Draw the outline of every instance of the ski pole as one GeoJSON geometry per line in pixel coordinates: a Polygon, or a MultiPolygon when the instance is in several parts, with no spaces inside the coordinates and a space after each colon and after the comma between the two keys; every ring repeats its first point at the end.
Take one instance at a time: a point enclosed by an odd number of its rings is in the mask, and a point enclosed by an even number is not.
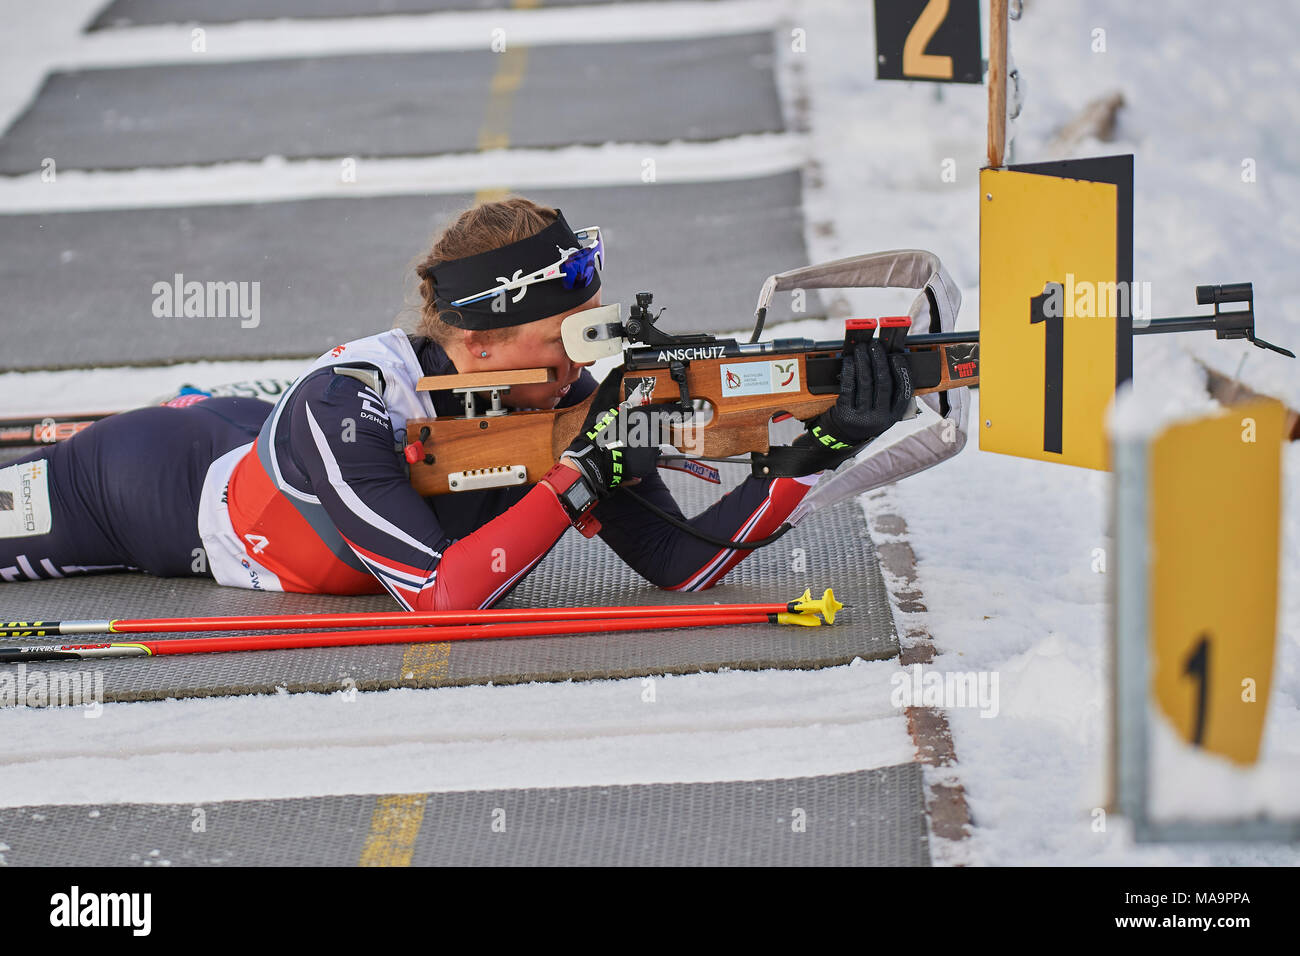
{"type": "Polygon", "coordinates": [[[0,419],[0,448],[35,447],[62,441],[113,413],[99,412],[92,413],[24,418],[0,419]]]}
{"type": "Polygon", "coordinates": [[[436,611],[352,612],[347,613],[197,618],[173,618],[84,621],[26,621],[0,622],[0,637],[44,637],[98,634],[183,633],[226,630],[269,630],[302,627],[336,627],[486,624],[548,620],[561,621],[600,620],[615,618],[671,617],[679,615],[805,613],[819,613],[829,625],[834,623],[835,613],[844,606],[834,599],[833,589],[826,589],[821,599],[813,599],[809,588],[800,598],[785,603],[602,607],[538,608],[436,611]]]}
{"type": "Polygon", "coordinates": [[[21,646],[0,648],[0,662],[23,662],[118,657],[147,657],[177,654],[410,643],[435,643],[447,641],[602,633],[635,630],[651,630],[731,624],[767,623],[818,626],[822,622],[816,615],[781,611],[769,614],[745,613],[632,618],[610,621],[534,621],[495,625],[489,624],[434,626],[329,632],[312,632],[189,638],[149,642],[21,646]]]}

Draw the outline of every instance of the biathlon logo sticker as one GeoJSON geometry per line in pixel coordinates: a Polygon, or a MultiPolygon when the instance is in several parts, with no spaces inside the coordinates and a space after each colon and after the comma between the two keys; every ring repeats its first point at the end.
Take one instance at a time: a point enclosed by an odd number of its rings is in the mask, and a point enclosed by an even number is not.
{"type": "Polygon", "coordinates": [[[0,538],[28,537],[49,533],[52,527],[52,516],[48,486],[48,470],[44,459],[0,468],[0,538]]]}
{"type": "Polygon", "coordinates": [[[801,388],[798,359],[763,361],[724,364],[720,366],[723,397],[792,392],[799,392],[801,388]]]}

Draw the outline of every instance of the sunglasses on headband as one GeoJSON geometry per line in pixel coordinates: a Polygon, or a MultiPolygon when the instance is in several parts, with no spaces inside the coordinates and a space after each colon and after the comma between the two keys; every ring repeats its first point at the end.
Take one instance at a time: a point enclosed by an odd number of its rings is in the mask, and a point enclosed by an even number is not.
{"type": "Polygon", "coordinates": [[[508,280],[501,276],[502,283],[490,289],[453,301],[451,306],[465,306],[509,291],[521,290],[512,300],[516,302],[523,298],[527,287],[536,283],[558,279],[562,280],[566,290],[585,287],[591,284],[596,273],[603,270],[603,247],[600,228],[593,225],[573,233],[581,245],[577,248],[560,249],[560,259],[550,265],[526,275],[516,277],[508,280]]]}

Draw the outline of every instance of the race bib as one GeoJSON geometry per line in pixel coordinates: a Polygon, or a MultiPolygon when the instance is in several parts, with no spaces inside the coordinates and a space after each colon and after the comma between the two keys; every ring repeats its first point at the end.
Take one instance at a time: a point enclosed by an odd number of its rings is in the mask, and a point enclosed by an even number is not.
{"type": "Polygon", "coordinates": [[[0,468],[0,538],[26,537],[47,534],[53,528],[48,486],[48,462],[43,459],[0,468]]]}

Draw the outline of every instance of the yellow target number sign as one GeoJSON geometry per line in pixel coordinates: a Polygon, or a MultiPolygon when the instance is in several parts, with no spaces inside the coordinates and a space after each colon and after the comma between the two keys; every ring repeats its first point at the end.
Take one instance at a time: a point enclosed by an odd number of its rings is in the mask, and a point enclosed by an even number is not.
{"type": "Polygon", "coordinates": [[[1277,622],[1281,467],[1284,409],[1276,400],[1261,400],[1228,408],[1220,414],[1167,428],[1149,445],[1147,490],[1149,522],[1149,623],[1152,693],[1161,710],[1183,740],[1245,765],[1258,757],[1271,682],[1277,622]]]}
{"type": "Polygon", "coordinates": [[[1038,165],[1035,170],[1059,168],[1060,174],[1019,171],[1030,167],[981,170],[980,299],[981,381],[979,433],[982,450],[1100,469],[1108,468],[1109,455],[1104,415],[1118,383],[1129,377],[1131,366],[1131,156],[1038,165]]]}

